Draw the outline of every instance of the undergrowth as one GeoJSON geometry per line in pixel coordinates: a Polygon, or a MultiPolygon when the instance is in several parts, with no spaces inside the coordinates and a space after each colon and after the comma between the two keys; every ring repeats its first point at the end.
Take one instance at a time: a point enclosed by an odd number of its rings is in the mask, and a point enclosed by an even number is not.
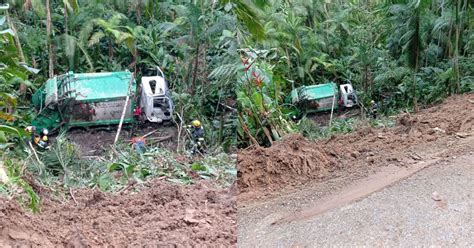
{"type": "Polygon", "coordinates": [[[0,194],[8,196],[13,197],[23,206],[30,209],[33,213],[39,212],[40,208],[40,198],[37,193],[33,190],[32,186],[25,180],[24,176],[24,170],[25,168],[22,163],[15,159],[5,159],[3,163],[1,163],[0,170],[3,175],[0,181],[0,194]]]}
{"type": "Polygon", "coordinates": [[[364,118],[359,117],[345,118],[338,118],[334,119],[331,126],[321,126],[316,123],[312,120],[304,116],[298,123],[298,130],[302,135],[310,140],[317,140],[329,138],[331,136],[337,134],[344,134],[352,132],[356,130],[360,127],[366,126],[370,126],[376,128],[392,127],[395,125],[395,121],[393,118],[385,116],[381,116],[376,119],[364,118]]]}
{"type": "Polygon", "coordinates": [[[68,139],[66,134],[60,134],[52,143],[50,150],[33,152],[28,146],[24,145],[16,147],[23,153],[22,158],[13,158],[7,155],[4,156],[4,162],[0,164],[0,194],[17,199],[21,205],[35,212],[40,211],[40,198],[25,178],[26,174],[34,176],[34,184],[45,188],[56,195],[65,195],[72,188],[97,188],[103,191],[117,192],[132,184],[142,185],[151,180],[157,178],[174,183],[189,185],[201,179],[213,181],[218,187],[228,187],[233,184],[237,172],[235,167],[236,158],[220,150],[213,151],[202,157],[193,157],[175,153],[165,148],[157,147],[149,148],[143,153],[138,153],[127,143],[120,143],[113,147],[108,148],[102,156],[91,158],[83,158],[80,153],[78,147],[68,139]]]}
{"type": "Polygon", "coordinates": [[[235,159],[221,151],[209,154],[201,158],[195,158],[177,154],[165,148],[157,147],[152,148],[143,153],[138,153],[128,144],[123,143],[110,148],[101,156],[90,159],[81,158],[76,146],[64,134],[58,136],[49,151],[42,152],[40,162],[30,155],[28,169],[38,175],[38,179],[43,185],[52,186],[58,183],[66,188],[73,187],[97,187],[104,191],[117,191],[133,181],[141,184],[153,178],[162,178],[172,182],[183,184],[191,184],[198,179],[207,179],[215,181],[218,185],[223,187],[231,185],[236,174],[235,159]]]}

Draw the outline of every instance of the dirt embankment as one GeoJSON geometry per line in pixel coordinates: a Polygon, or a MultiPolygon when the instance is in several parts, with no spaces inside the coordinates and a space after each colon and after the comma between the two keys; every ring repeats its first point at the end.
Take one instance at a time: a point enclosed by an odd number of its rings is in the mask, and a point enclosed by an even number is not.
{"type": "Polygon", "coordinates": [[[148,188],[135,193],[112,194],[86,189],[73,192],[77,205],[73,199],[63,203],[48,197],[43,201],[41,214],[31,214],[20,207],[15,201],[0,198],[0,247],[34,246],[51,247],[63,246],[68,247],[99,247],[111,245],[115,247],[138,246],[200,246],[204,245],[223,246],[232,246],[236,244],[236,214],[235,189],[217,190],[207,183],[202,182],[195,185],[186,187],[156,180],[148,184],[148,188]]]}
{"type": "Polygon", "coordinates": [[[311,181],[315,182],[338,176],[341,171],[350,171],[354,173],[358,171],[367,171],[368,168],[390,164],[405,165],[420,159],[424,155],[409,148],[421,143],[429,143],[450,135],[464,136],[473,134],[474,128],[474,94],[470,94],[454,96],[447,99],[441,104],[421,111],[415,115],[405,113],[398,116],[396,128],[375,129],[365,126],[351,134],[334,136],[329,139],[316,142],[311,142],[299,135],[294,135],[287,137],[282,141],[269,148],[258,148],[242,151],[238,156],[238,183],[241,199],[248,199],[270,194],[288,186],[293,186],[311,181]],[[411,151],[408,155],[407,150],[411,151]]]}

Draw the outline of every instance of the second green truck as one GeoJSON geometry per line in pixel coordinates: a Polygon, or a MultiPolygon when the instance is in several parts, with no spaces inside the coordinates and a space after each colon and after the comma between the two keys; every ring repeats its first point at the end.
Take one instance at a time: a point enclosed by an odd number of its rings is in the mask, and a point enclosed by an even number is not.
{"type": "Polygon", "coordinates": [[[351,108],[358,105],[357,95],[351,84],[342,84],[338,86],[336,83],[330,82],[324,84],[305,86],[300,87],[292,90],[290,95],[287,100],[292,106],[296,107],[298,114],[307,114],[319,112],[329,111],[332,109],[336,110],[340,108],[351,108]]]}

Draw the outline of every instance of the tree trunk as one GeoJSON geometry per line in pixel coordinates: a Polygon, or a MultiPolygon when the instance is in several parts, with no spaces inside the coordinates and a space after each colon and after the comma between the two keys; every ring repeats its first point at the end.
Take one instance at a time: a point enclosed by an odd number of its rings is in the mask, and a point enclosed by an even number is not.
{"type": "Polygon", "coordinates": [[[454,44],[455,49],[454,56],[455,56],[453,62],[454,63],[453,67],[455,74],[455,84],[454,93],[458,93],[460,89],[460,80],[459,59],[459,46],[460,32],[461,24],[459,14],[460,5],[461,1],[460,0],[456,0],[455,13],[456,24],[455,33],[455,46],[454,44]]]}
{"type": "MultiPolygon", "coordinates": [[[[64,24],[65,34],[67,37],[68,33],[68,12],[67,5],[66,1],[63,1],[64,5],[64,24]]],[[[74,56],[70,58],[67,54],[66,52],[64,55],[65,62],[66,61],[68,61],[68,69],[70,70],[74,70],[74,56]]],[[[65,42],[67,42],[65,37],[65,42]]]]}
{"type": "Polygon", "coordinates": [[[110,38],[108,45],[108,49],[109,57],[110,61],[112,61],[114,56],[113,50],[113,46],[112,41],[110,38]]]}
{"type": "Polygon", "coordinates": [[[196,86],[196,82],[198,70],[199,53],[200,49],[200,43],[198,43],[196,49],[196,55],[193,68],[193,75],[191,89],[191,95],[194,95],[195,93],[196,86]]]}
{"type": "Polygon", "coordinates": [[[414,73],[413,80],[413,99],[414,111],[415,113],[418,112],[417,96],[416,97],[417,92],[417,88],[416,75],[418,70],[419,54],[419,49],[417,49],[416,60],[414,73]]]}
{"type": "Polygon", "coordinates": [[[68,32],[68,11],[66,2],[64,0],[64,23],[65,33],[67,36],[68,32]]]}
{"type": "Polygon", "coordinates": [[[48,50],[49,70],[49,76],[50,78],[54,77],[54,60],[53,47],[51,38],[52,28],[51,11],[50,0],[46,0],[46,5],[47,25],[47,32],[48,50]]]}
{"type": "Polygon", "coordinates": [[[133,60],[132,65],[133,63],[133,69],[135,76],[137,73],[137,68],[138,54],[138,50],[136,46],[136,45],[135,43],[134,48],[132,52],[133,60]]]}
{"type": "Polygon", "coordinates": [[[15,35],[14,36],[15,45],[16,45],[20,59],[21,62],[25,62],[25,58],[24,55],[19,38],[17,34],[18,34],[16,28],[11,20],[8,10],[6,13],[6,17],[9,27],[11,28],[15,35]]]}
{"type": "MultiPolygon", "coordinates": [[[[9,26],[15,34],[14,37],[15,44],[18,52],[19,57],[21,62],[25,62],[26,61],[25,58],[21,45],[20,40],[18,36],[18,33],[15,26],[10,17],[9,12],[10,11],[6,11],[6,16],[7,22],[9,26]]],[[[23,83],[21,83],[20,86],[20,92],[21,94],[25,94],[27,89],[27,86],[23,83]]]]}

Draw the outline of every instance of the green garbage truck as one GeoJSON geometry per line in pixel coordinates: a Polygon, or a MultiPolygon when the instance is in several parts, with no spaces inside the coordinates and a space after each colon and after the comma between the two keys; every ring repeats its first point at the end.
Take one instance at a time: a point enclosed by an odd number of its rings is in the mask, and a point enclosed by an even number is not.
{"type": "Polygon", "coordinates": [[[53,131],[61,127],[67,128],[76,127],[85,127],[105,125],[114,125],[119,123],[125,106],[124,124],[131,123],[141,119],[151,122],[161,123],[172,119],[173,103],[162,71],[158,67],[159,75],[141,78],[141,94],[139,94],[135,78],[130,71],[90,73],[78,73],[70,72],[47,80],[44,85],[36,91],[32,98],[32,102],[37,114],[31,124],[38,128],[46,128],[53,131]],[[127,96],[129,96],[127,107],[125,105],[127,96]]]}
{"type": "Polygon", "coordinates": [[[330,82],[324,84],[305,86],[293,89],[287,99],[290,104],[296,108],[297,115],[307,114],[328,111],[330,111],[333,107],[335,111],[340,108],[352,108],[358,104],[356,93],[351,84],[342,84],[338,86],[335,82],[330,82]]]}

